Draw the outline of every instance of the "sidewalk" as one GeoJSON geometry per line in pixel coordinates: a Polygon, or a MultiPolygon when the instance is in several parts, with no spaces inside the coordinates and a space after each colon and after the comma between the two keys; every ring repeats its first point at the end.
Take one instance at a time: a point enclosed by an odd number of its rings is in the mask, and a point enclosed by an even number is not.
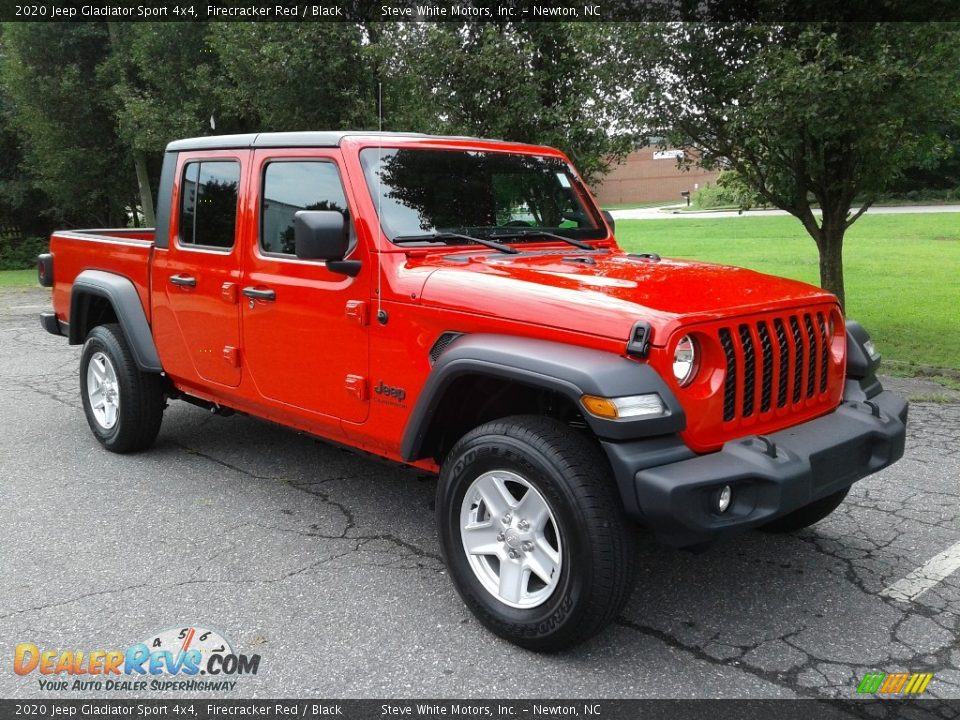
{"type": "MultiPolygon", "coordinates": [[[[680,204],[656,207],[614,210],[610,212],[614,219],[678,219],[756,217],[781,216],[789,214],[784,211],[776,209],[766,210],[752,210],[739,213],[734,210],[681,212],[685,205],[680,204]]],[[[873,206],[867,211],[866,215],[887,214],[951,213],[960,213],[960,204],[945,205],[880,206],[873,206]]],[[[819,215],[819,210],[814,209],[814,213],[819,215]]],[[[852,212],[856,211],[855,207],[852,212]]]]}

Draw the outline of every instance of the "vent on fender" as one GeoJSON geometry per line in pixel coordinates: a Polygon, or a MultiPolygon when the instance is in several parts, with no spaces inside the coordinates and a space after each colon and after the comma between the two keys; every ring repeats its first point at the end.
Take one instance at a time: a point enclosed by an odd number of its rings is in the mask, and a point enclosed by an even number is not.
{"type": "Polygon", "coordinates": [[[440,356],[452,342],[464,334],[460,332],[449,331],[441,334],[430,349],[429,354],[430,364],[433,365],[440,356]]]}

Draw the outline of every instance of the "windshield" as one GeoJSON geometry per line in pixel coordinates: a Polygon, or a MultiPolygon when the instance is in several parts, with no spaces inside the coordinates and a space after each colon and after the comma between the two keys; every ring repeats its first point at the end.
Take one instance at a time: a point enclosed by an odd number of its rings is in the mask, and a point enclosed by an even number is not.
{"type": "Polygon", "coordinates": [[[537,231],[579,239],[599,239],[606,236],[606,229],[592,205],[586,200],[570,167],[559,159],[539,156],[463,150],[368,148],[359,153],[371,197],[380,208],[382,229],[389,239],[409,239],[441,233],[459,232],[479,237],[497,236],[538,241],[550,238],[537,231]]]}

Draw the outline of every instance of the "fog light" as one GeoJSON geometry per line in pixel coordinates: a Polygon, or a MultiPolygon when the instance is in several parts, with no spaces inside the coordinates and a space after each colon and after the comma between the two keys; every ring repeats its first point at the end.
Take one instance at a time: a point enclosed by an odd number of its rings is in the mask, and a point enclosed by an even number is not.
{"type": "Polygon", "coordinates": [[[717,499],[717,511],[722,514],[730,507],[732,496],[732,488],[728,485],[724,485],[720,492],[717,499]]]}

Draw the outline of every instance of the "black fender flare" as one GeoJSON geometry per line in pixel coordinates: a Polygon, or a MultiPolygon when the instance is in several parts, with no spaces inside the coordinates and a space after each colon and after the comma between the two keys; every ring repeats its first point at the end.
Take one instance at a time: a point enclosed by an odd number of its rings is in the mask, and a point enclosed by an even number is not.
{"type": "Polygon", "coordinates": [[[618,441],[676,433],[685,428],[685,417],[682,407],[658,373],[648,365],[613,353],[551,341],[496,334],[469,334],[460,336],[449,345],[435,363],[410,415],[401,443],[401,457],[408,462],[424,457],[424,443],[436,411],[450,386],[456,379],[468,375],[492,377],[550,390],[567,397],[580,409],[580,396],[587,394],[605,397],[616,397],[649,393],[660,394],[667,411],[659,416],[634,420],[606,420],[584,413],[585,419],[596,436],[603,439],[618,441]]]}
{"type": "Polygon", "coordinates": [[[871,356],[866,347],[866,343],[870,340],[870,336],[864,327],[854,320],[846,320],[846,376],[844,392],[844,399],[863,402],[879,394],[883,390],[882,385],[876,376],[881,360],[879,355],[871,356]]]}
{"type": "Polygon", "coordinates": [[[858,379],[869,378],[875,374],[880,364],[880,355],[871,357],[864,346],[870,339],[870,335],[860,323],[852,320],[846,320],[847,350],[847,376],[858,379]]]}
{"type": "Polygon", "coordinates": [[[134,359],[140,369],[146,372],[162,372],[162,367],[142,303],[135,287],[129,279],[118,274],[97,270],[84,270],[75,278],[71,291],[71,297],[68,340],[71,345],[81,344],[85,339],[81,336],[81,312],[85,311],[84,298],[93,296],[106,299],[111,305],[129,345],[134,359]]]}

